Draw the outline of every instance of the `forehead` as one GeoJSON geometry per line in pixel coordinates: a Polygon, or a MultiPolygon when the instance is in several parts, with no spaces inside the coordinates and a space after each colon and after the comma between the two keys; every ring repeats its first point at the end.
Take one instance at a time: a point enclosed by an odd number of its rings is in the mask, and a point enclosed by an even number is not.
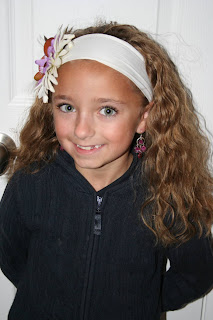
{"type": "Polygon", "coordinates": [[[83,88],[87,85],[91,87],[92,85],[101,87],[101,85],[105,87],[105,90],[110,89],[114,91],[119,90],[130,92],[136,94],[142,98],[143,94],[142,93],[131,80],[119,72],[99,62],[92,60],[85,59],[81,60],[70,61],[62,65],[58,70],[58,83],[55,87],[56,92],[63,90],[67,87],[80,86],[83,88]]]}

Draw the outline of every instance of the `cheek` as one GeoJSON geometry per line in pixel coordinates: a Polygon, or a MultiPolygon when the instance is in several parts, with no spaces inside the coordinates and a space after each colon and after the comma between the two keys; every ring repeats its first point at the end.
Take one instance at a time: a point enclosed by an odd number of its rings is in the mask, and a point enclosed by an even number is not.
{"type": "Polygon", "coordinates": [[[56,114],[54,117],[54,125],[56,134],[58,138],[62,138],[66,136],[68,133],[68,128],[65,121],[64,122],[62,118],[57,116],[56,114]]]}
{"type": "Polygon", "coordinates": [[[119,123],[119,125],[115,125],[114,127],[108,128],[110,129],[106,131],[106,129],[103,131],[105,136],[111,141],[117,144],[121,145],[127,145],[131,144],[136,132],[136,125],[132,123],[133,124],[129,123],[125,122],[126,123],[119,123]]]}

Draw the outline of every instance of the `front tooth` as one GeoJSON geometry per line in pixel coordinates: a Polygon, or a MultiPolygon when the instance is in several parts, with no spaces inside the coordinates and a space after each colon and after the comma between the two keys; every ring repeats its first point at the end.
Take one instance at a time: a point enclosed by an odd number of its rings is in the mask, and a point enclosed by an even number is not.
{"type": "Polygon", "coordinates": [[[93,148],[91,147],[82,147],[84,146],[76,145],[80,148],[86,150],[91,150],[93,148]]]}
{"type": "Polygon", "coordinates": [[[94,148],[91,147],[80,147],[85,150],[90,150],[94,148]]]}
{"type": "Polygon", "coordinates": [[[99,148],[102,146],[100,145],[96,145],[93,147],[85,147],[78,145],[76,146],[84,150],[90,150],[95,148],[99,148]]]}

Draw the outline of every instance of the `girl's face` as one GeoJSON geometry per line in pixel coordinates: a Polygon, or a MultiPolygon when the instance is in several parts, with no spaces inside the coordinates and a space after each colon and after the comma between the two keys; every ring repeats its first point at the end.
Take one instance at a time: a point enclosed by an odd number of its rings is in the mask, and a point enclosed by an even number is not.
{"type": "Polygon", "coordinates": [[[55,92],[52,97],[53,112],[56,135],[60,144],[74,160],[76,168],[85,176],[87,172],[95,172],[108,170],[122,170],[122,168],[127,168],[131,161],[132,156],[129,152],[132,141],[136,132],[143,132],[145,129],[145,120],[142,115],[143,111],[143,97],[134,87],[129,79],[113,69],[95,61],[81,60],[66,63],[59,68],[58,85],[55,86],[55,92]]]}

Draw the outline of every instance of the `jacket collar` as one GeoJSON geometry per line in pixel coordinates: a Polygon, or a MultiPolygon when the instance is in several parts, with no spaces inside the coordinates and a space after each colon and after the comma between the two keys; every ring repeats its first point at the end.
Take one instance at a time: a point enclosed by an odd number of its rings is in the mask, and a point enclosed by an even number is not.
{"type": "MultiPolygon", "coordinates": [[[[76,170],[73,158],[64,150],[59,150],[56,156],[55,163],[59,166],[62,171],[62,173],[66,175],[68,179],[75,180],[76,186],[80,187],[83,192],[87,192],[92,193],[96,192],[89,182],[84,177],[78,170],[76,170]]],[[[106,191],[111,190],[115,190],[122,187],[126,186],[128,184],[133,184],[133,182],[137,184],[141,179],[141,159],[138,159],[137,154],[133,153],[133,161],[128,169],[123,175],[113,182],[96,193],[103,195],[106,191]]]]}

